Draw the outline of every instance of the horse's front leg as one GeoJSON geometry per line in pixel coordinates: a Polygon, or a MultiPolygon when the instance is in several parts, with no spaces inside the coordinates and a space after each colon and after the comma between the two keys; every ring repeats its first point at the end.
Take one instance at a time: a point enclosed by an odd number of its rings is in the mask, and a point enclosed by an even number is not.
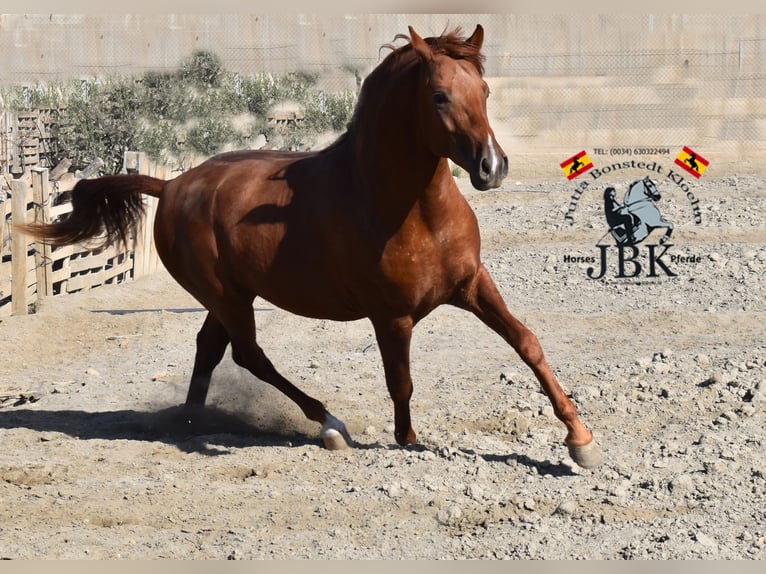
{"type": "Polygon", "coordinates": [[[395,436],[397,443],[403,446],[416,443],[416,435],[411,425],[410,404],[413,388],[410,370],[410,348],[413,323],[411,317],[392,319],[372,320],[383,363],[386,381],[390,396],[394,404],[395,436]]]}
{"type": "Polygon", "coordinates": [[[555,414],[565,425],[568,431],[564,442],[568,446],[570,455],[577,464],[585,468],[596,466],[602,461],[602,454],[591,433],[579,420],[575,406],[562,389],[548,364],[538,340],[532,332],[510,313],[486,269],[482,265],[468,289],[462,292],[454,304],[471,311],[488,326],[502,336],[514,349],[535,374],[542,388],[552,404],[555,414]]]}

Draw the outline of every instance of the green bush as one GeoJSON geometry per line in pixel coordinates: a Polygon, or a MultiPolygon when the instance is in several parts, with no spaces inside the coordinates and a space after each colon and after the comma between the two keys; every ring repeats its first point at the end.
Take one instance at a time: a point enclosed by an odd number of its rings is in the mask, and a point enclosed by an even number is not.
{"type": "Polygon", "coordinates": [[[329,131],[340,132],[345,130],[352,116],[357,98],[354,93],[346,91],[336,94],[317,93],[314,98],[306,102],[305,109],[304,127],[311,132],[320,133],[329,131]]]}
{"type": "Polygon", "coordinates": [[[123,162],[124,151],[136,148],[140,117],[140,105],[131,86],[119,81],[108,81],[104,84],[96,83],[88,85],[86,98],[75,97],[66,102],[66,110],[59,114],[57,136],[60,159],[64,157],[71,159],[73,166],[81,169],[98,158],[105,161],[104,171],[114,173],[120,170],[123,162]]]}
{"type": "Polygon", "coordinates": [[[71,81],[36,87],[0,90],[0,107],[17,110],[50,107],[61,109],[57,121],[58,150],[54,162],[67,157],[76,169],[81,169],[97,158],[104,159],[104,172],[113,173],[121,169],[125,150],[145,150],[152,158],[168,163],[182,160],[190,154],[213,155],[227,146],[246,145],[260,134],[265,135],[271,148],[298,149],[312,145],[322,133],[344,130],[353,113],[356,97],[353,92],[325,93],[316,88],[318,74],[295,72],[277,76],[266,74],[239,76],[225,70],[217,55],[203,51],[194,53],[174,71],[150,71],[136,77],[117,76],[93,81],[71,81]],[[285,131],[276,129],[268,120],[269,112],[283,102],[293,102],[302,109],[304,120],[285,131]]]}
{"type": "Polygon", "coordinates": [[[268,113],[270,109],[278,103],[281,97],[278,84],[270,74],[259,74],[241,79],[241,96],[244,102],[246,109],[251,113],[260,116],[264,116],[268,113]]]}
{"type": "Polygon", "coordinates": [[[204,156],[210,156],[221,150],[226,144],[234,141],[236,133],[231,124],[228,120],[221,118],[209,117],[202,119],[195,125],[189,129],[186,135],[186,145],[195,152],[204,156]]]}
{"type": "Polygon", "coordinates": [[[142,114],[146,118],[150,120],[171,120],[175,122],[184,122],[192,113],[193,109],[188,88],[181,83],[175,73],[159,72],[151,71],[146,73],[135,83],[134,94],[142,114]]]}
{"type": "Polygon", "coordinates": [[[179,137],[179,129],[177,124],[169,120],[163,119],[158,121],[150,123],[146,122],[140,129],[137,135],[137,148],[147,153],[152,159],[162,163],[167,163],[171,161],[171,158],[177,158],[183,156],[183,151],[179,137]]]}
{"type": "Polygon", "coordinates": [[[219,58],[213,53],[206,51],[198,51],[182,64],[179,73],[180,79],[185,83],[204,89],[220,87],[224,71],[223,66],[219,58]]]}

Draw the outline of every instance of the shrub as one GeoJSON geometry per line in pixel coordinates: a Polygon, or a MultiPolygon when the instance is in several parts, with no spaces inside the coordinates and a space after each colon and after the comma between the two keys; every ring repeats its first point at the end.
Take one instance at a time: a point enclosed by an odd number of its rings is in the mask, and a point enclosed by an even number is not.
{"type": "Polygon", "coordinates": [[[306,130],[319,134],[329,131],[339,132],[345,130],[352,116],[357,98],[353,92],[346,91],[336,94],[328,94],[324,92],[319,92],[310,100],[306,104],[304,124],[306,130]]]}
{"type": "Polygon", "coordinates": [[[139,131],[140,107],[130,86],[118,81],[108,81],[103,84],[97,83],[87,84],[87,97],[74,97],[69,100],[65,111],[60,114],[57,135],[60,158],[67,157],[72,160],[73,167],[81,169],[98,158],[104,159],[106,172],[113,173],[121,169],[125,150],[136,149],[136,135],[139,131]]]}
{"type": "Polygon", "coordinates": [[[227,119],[211,117],[201,119],[197,124],[190,128],[186,135],[186,145],[192,150],[205,156],[210,156],[221,150],[226,144],[232,142],[236,136],[235,130],[227,119]]]}
{"type": "Polygon", "coordinates": [[[297,149],[312,145],[320,134],[344,130],[353,112],[356,98],[354,92],[326,93],[316,89],[318,74],[295,72],[277,76],[265,73],[242,77],[226,71],[217,56],[209,52],[200,51],[194,54],[173,71],[150,71],[136,77],[115,77],[87,82],[71,81],[46,86],[7,89],[0,92],[0,106],[12,109],[58,108],[58,148],[52,160],[54,164],[66,157],[71,160],[75,169],[81,169],[99,157],[105,161],[104,172],[113,173],[121,169],[125,150],[145,150],[154,159],[166,162],[182,160],[188,154],[212,155],[228,145],[245,145],[260,133],[267,137],[270,147],[297,149]],[[301,107],[305,119],[283,134],[268,123],[268,113],[279,104],[290,101],[301,107]]]}
{"type": "Polygon", "coordinates": [[[180,78],[184,83],[189,84],[202,89],[216,88],[220,87],[222,78],[224,74],[223,66],[219,58],[214,54],[208,51],[196,51],[190,58],[183,62],[179,71],[180,78]]]}
{"type": "Polygon", "coordinates": [[[174,122],[164,119],[156,122],[147,122],[141,127],[137,136],[137,142],[138,149],[147,153],[149,157],[159,162],[168,163],[173,157],[178,158],[183,155],[183,151],[180,145],[178,125],[174,122]]]}

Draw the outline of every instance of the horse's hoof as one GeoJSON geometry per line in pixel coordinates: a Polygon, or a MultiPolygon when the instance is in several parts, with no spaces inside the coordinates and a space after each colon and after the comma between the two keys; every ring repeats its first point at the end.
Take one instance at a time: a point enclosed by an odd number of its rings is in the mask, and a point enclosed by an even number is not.
{"type": "Polygon", "coordinates": [[[589,469],[597,466],[603,462],[603,454],[600,447],[596,444],[595,440],[590,440],[592,441],[582,446],[568,445],[568,448],[570,456],[576,464],[583,468],[589,469]]]}
{"type": "Polygon", "coordinates": [[[343,422],[333,416],[328,414],[320,432],[321,437],[325,446],[329,450],[342,450],[347,448],[353,443],[347,431],[343,422]]]}

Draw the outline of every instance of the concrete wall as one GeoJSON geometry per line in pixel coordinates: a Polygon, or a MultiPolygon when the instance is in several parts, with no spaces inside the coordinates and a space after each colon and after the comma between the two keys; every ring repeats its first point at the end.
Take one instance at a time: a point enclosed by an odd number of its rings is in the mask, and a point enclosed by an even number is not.
{"type": "Polygon", "coordinates": [[[321,72],[324,85],[333,90],[355,87],[355,73],[362,77],[379,62],[380,48],[412,24],[422,35],[434,35],[459,24],[469,34],[477,22],[486,28],[486,67],[493,94],[489,104],[499,136],[509,150],[518,152],[617,146],[689,146],[739,157],[760,153],[766,141],[766,16],[762,15],[548,15],[474,14],[446,15],[424,14],[324,16],[314,15],[54,15],[0,15],[0,84],[32,84],[70,78],[88,78],[112,74],[136,74],[148,69],[173,69],[196,49],[215,51],[228,69],[246,74],[265,71],[276,73],[299,70],[321,72]]]}

